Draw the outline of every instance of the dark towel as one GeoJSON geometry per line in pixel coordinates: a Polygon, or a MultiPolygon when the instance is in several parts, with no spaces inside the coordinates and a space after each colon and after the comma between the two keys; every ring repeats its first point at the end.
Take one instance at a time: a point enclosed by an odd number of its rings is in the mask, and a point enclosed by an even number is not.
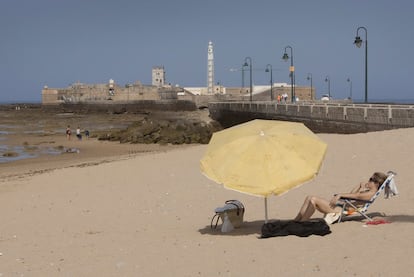
{"type": "Polygon", "coordinates": [[[323,219],[314,219],[316,220],[305,221],[301,222],[292,220],[286,221],[277,220],[277,221],[266,223],[262,226],[262,233],[261,238],[266,238],[280,236],[295,235],[301,237],[306,237],[312,235],[316,235],[323,236],[331,233],[329,226],[323,219]]]}

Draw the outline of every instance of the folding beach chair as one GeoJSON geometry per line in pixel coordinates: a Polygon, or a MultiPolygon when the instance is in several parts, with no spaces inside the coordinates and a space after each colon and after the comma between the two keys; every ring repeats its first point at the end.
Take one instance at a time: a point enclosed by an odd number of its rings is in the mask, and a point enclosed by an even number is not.
{"type": "Polygon", "coordinates": [[[343,201],[342,210],[338,222],[340,222],[344,216],[352,215],[357,212],[369,221],[373,221],[373,219],[367,215],[368,208],[370,207],[381,193],[381,192],[385,190],[384,194],[386,199],[399,193],[395,184],[394,178],[397,174],[395,172],[389,171],[387,173],[388,177],[381,185],[378,190],[375,194],[370,200],[359,200],[351,198],[347,198],[341,197],[340,201],[343,201]],[[356,200],[360,203],[362,202],[365,204],[361,207],[358,207],[354,204],[356,200]]]}

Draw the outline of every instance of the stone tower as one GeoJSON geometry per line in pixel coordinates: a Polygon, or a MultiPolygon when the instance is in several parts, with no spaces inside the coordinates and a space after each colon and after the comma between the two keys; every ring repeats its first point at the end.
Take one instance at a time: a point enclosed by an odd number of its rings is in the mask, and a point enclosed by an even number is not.
{"type": "Polygon", "coordinates": [[[165,85],[165,73],[164,66],[154,66],[152,69],[152,85],[154,86],[161,87],[165,85]]]}

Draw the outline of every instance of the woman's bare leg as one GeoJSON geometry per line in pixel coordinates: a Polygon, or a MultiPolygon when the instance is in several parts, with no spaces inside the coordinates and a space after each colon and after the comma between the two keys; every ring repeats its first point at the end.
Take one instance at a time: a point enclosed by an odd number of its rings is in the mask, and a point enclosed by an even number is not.
{"type": "Polygon", "coordinates": [[[312,206],[311,200],[312,196],[307,196],[304,201],[304,202],[299,211],[297,215],[294,220],[297,221],[301,221],[304,215],[309,208],[312,209],[313,205],[312,206]]]}
{"type": "Polygon", "coordinates": [[[331,208],[328,201],[324,199],[314,196],[307,196],[298,214],[295,218],[294,220],[299,221],[305,221],[310,219],[316,210],[317,210],[322,213],[326,214],[327,213],[332,213],[336,212],[335,209],[331,208]]]}

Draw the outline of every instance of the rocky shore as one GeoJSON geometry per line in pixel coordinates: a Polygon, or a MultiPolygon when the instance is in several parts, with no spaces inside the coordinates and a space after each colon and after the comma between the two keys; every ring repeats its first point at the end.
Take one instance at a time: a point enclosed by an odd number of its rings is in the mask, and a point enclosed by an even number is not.
{"type": "Polygon", "coordinates": [[[74,112],[66,109],[62,110],[55,108],[45,108],[39,105],[3,105],[0,109],[0,123],[3,127],[3,133],[14,133],[25,132],[26,134],[35,133],[46,135],[51,134],[63,133],[69,126],[72,130],[72,134],[79,127],[83,133],[88,130],[92,137],[100,140],[117,141],[122,143],[169,144],[189,144],[196,143],[207,144],[213,132],[223,129],[219,123],[210,118],[208,110],[180,111],[139,110],[131,112],[116,113],[107,111],[86,111],[78,110],[74,112]]]}
{"type": "Polygon", "coordinates": [[[127,127],[128,128],[97,136],[99,140],[119,141],[122,143],[142,143],[149,144],[153,143],[162,144],[207,144],[214,132],[220,130],[221,126],[215,121],[206,122],[199,119],[193,119],[185,117],[171,118],[156,118],[146,117],[143,119],[131,124],[127,127]]]}
{"type": "Polygon", "coordinates": [[[141,153],[164,151],[193,144],[207,144],[213,132],[222,129],[218,123],[210,119],[208,110],[184,111],[175,112],[167,111],[143,111],[119,113],[99,112],[78,112],[44,109],[37,105],[6,106],[2,105],[0,109],[0,177],[11,176],[25,172],[30,172],[33,164],[38,168],[45,170],[62,167],[86,164],[92,161],[100,160],[104,162],[118,156],[134,156],[141,153]],[[72,133],[70,141],[66,136],[65,131],[69,125],[72,133]],[[78,139],[75,134],[78,127],[81,129],[82,139],[78,139]],[[90,134],[89,139],[85,135],[86,129],[90,134]]]}

